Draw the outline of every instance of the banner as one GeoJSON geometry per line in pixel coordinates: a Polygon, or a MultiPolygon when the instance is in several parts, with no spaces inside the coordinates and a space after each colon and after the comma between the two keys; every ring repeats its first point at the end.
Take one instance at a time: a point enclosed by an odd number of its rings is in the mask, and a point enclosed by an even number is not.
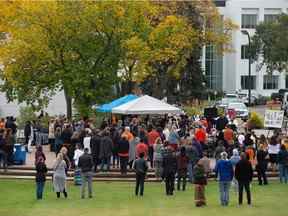
{"type": "Polygon", "coordinates": [[[284,117],[284,111],[274,110],[266,110],[265,113],[264,127],[269,128],[282,128],[283,121],[284,117]]]}

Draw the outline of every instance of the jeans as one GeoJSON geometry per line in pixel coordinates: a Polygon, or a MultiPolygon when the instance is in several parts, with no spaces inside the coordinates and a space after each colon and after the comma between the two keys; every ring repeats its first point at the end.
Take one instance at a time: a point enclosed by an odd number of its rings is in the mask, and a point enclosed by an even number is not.
{"type": "Polygon", "coordinates": [[[189,182],[192,183],[193,183],[193,164],[190,162],[189,161],[187,168],[188,168],[188,172],[189,182]]]}
{"type": "Polygon", "coordinates": [[[154,151],[153,146],[149,146],[148,149],[148,154],[151,166],[152,169],[153,167],[153,157],[154,151]]]}
{"type": "Polygon", "coordinates": [[[184,192],[186,188],[187,174],[186,175],[187,171],[188,170],[183,170],[185,171],[178,172],[177,179],[177,190],[180,190],[181,185],[181,181],[183,180],[182,189],[184,192]]]}
{"type": "Polygon", "coordinates": [[[45,183],[44,181],[40,182],[36,182],[36,195],[37,199],[42,199],[43,198],[43,194],[45,183]]]}
{"type": "Polygon", "coordinates": [[[97,172],[97,166],[99,165],[100,161],[101,160],[97,157],[99,156],[93,156],[94,170],[94,172],[97,172]]]}
{"type": "Polygon", "coordinates": [[[105,170],[109,171],[110,169],[110,157],[104,157],[106,158],[102,158],[101,161],[101,169],[100,167],[101,171],[104,171],[104,166],[106,163],[107,169],[105,170]]]}
{"type": "Polygon", "coordinates": [[[117,168],[119,167],[119,158],[118,153],[113,153],[112,159],[113,163],[113,169],[115,167],[115,163],[117,168]]]}
{"type": "Polygon", "coordinates": [[[279,164],[279,172],[280,182],[282,183],[286,183],[287,185],[288,181],[288,167],[283,165],[284,164],[279,164]]]}
{"type": "Polygon", "coordinates": [[[220,181],[219,184],[220,193],[220,197],[221,205],[223,206],[227,206],[229,203],[229,191],[231,183],[230,181],[220,181]]]}
{"type": "Polygon", "coordinates": [[[1,169],[1,164],[3,164],[3,168],[6,169],[7,169],[7,162],[8,164],[7,160],[7,156],[6,152],[0,149],[0,167],[1,169]]]}
{"type": "Polygon", "coordinates": [[[135,195],[138,196],[139,188],[140,186],[140,196],[143,196],[144,190],[144,184],[145,178],[145,174],[136,174],[136,182],[135,195]]]}
{"type": "Polygon", "coordinates": [[[165,181],[166,191],[166,195],[173,195],[174,187],[175,177],[175,173],[170,173],[166,176],[165,177],[165,181]]]}
{"type": "Polygon", "coordinates": [[[85,198],[85,193],[86,183],[88,183],[88,194],[89,198],[92,198],[92,176],[93,176],[92,172],[82,172],[81,174],[82,178],[81,193],[81,198],[85,198]]]}
{"type": "Polygon", "coordinates": [[[259,185],[262,185],[264,182],[264,185],[268,184],[266,174],[266,166],[262,165],[263,166],[258,165],[260,166],[256,167],[258,180],[259,185]]]}
{"type": "Polygon", "coordinates": [[[124,157],[120,156],[120,168],[121,174],[126,174],[127,172],[128,157],[124,157]]]}
{"type": "Polygon", "coordinates": [[[249,206],[251,203],[251,197],[250,186],[250,182],[238,182],[239,184],[239,204],[240,206],[243,202],[243,191],[244,187],[247,195],[247,202],[249,206]]]}

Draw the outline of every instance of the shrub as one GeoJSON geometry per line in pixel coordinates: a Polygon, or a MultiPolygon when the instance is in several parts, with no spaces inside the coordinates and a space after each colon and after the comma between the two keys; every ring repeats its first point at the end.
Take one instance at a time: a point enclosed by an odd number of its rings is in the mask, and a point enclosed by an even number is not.
{"type": "Polygon", "coordinates": [[[194,107],[186,106],[183,108],[185,112],[188,116],[194,116],[203,114],[202,109],[199,107],[194,107]]]}
{"type": "Polygon", "coordinates": [[[264,128],[264,121],[262,117],[257,113],[256,112],[252,112],[250,117],[247,123],[247,127],[250,129],[260,129],[264,128]]]}

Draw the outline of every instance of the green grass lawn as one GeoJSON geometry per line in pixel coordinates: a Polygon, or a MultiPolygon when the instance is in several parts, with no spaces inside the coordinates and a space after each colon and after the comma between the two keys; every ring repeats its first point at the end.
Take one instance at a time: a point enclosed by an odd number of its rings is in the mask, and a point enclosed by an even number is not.
{"type": "Polygon", "coordinates": [[[210,182],[206,189],[207,206],[203,208],[196,208],[194,204],[194,194],[193,185],[189,185],[186,192],[176,192],[173,197],[166,197],[164,191],[164,184],[156,183],[146,183],[144,197],[140,198],[133,195],[134,189],[134,184],[128,183],[106,183],[94,182],[94,199],[80,200],[80,188],[70,184],[68,186],[68,199],[56,199],[56,194],[52,192],[51,182],[46,182],[44,200],[38,201],[35,198],[35,193],[34,182],[21,180],[16,181],[0,180],[0,216],[73,216],[109,215],[114,216],[131,215],[135,216],[142,215],[148,216],[167,215],[171,215],[175,216],[179,215],[208,216],[224,216],[228,215],[239,216],[288,216],[288,185],[281,185],[275,181],[264,187],[260,187],[254,182],[252,189],[252,197],[253,207],[248,207],[245,203],[242,207],[237,207],[237,195],[233,192],[230,193],[231,202],[229,207],[220,207],[219,202],[218,185],[214,182],[210,182]]]}

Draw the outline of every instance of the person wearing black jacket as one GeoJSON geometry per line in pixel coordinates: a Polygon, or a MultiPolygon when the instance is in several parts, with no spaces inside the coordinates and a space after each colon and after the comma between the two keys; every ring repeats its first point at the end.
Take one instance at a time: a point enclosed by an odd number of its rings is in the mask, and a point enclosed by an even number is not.
{"type": "Polygon", "coordinates": [[[120,170],[122,175],[126,175],[127,173],[127,167],[129,156],[129,143],[128,139],[126,135],[122,135],[122,136],[118,143],[118,154],[120,158],[120,170]]]}
{"type": "Polygon", "coordinates": [[[97,167],[100,162],[99,155],[100,151],[101,137],[99,134],[100,132],[97,128],[93,133],[93,135],[90,142],[91,153],[93,158],[94,168],[94,172],[98,171],[97,170],[97,167]]]}
{"type": "Polygon", "coordinates": [[[172,147],[168,146],[166,146],[163,152],[163,160],[162,164],[163,168],[163,176],[165,180],[166,190],[166,196],[173,195],[174,188],[175,176],[177,169],[177,161],[175,153],[173,151],[172,147]]]}
{"type": "Polygon", "coordinates": [[[247,155],[244,153],[242,153],[241,156],[241,160],[236,164],[235,173],[235,178],[237,179],[239,186],[239,205],[242,205],[243,199],[243,189],[244,187],[247,194],[247,199],[248,205],[251,205],[251,200],[250,183],[252,182],[253,176],[253,171],[252,166],[249,160],[247,160],[247,155]]]}
{"type": "Polygon", "coordinates": [[[262,143],[259,147],[259,150],[257,152],[257,163],[256,168],[258,177],[258,181],[259,185],[262,185],[264,182],[264,185],[266,185],[268,184],[267,180],[266,173],[268,162],[267,158],[268,154],[268,152],[264,150],[264,146],[262,143]]]}
{"type": "Polygon", "coordinates": [[[105,131],[101,140],[100,147],[99,157],[101,161],[101,168],[100,168],[103,173],[104,169],[104,165],[106,164],[106,170],[104,171],[109,171],[110,169],[110,163],[112,152],[113,142],[111,138],[110,139],[110,135],[109,131],[105,131]]]}
{"type": "Polygon", "coordinates": [[[38,161],[36,165],[36,198],[39,200],[43,198],[43,194],[46,178],[47,171],[48,171],[46,166],[45,161],[43,157],[39,157],[38,161]]]}
{"type": "Polygon", "coordinates": [[[220,116],[216,121],[216,127],[217,131],[223,131],[221,130],[225,129],[226,125],[229,123],[227,118],[223,115],[224,116],[220,116]]]}
{"type": "Polygon", "coordinates": [[[28,145],[29,137],[30,137],[32,132],[31,129],[31,122],[29,121],[27,121],[24,128],[24,133],[25,141],[25,145],[28,145]]]}
{"type": "Polygon", "coordinates": [[[135,195],[138,196],[139,188],[140,185],[140,196],[143,196],[144,190],[144,184],[146,173],[148,169],[148,165],[146,160],[144,158],[144,154],[142,151],[139,156],[140,158],[135,161],[133,165],[133,169],[135,170],[136,174],[136,180],[135,195]]]}
{"type": "Polygon", "coordinates": [[[90,149],[86,148],[84,150],[84,154],[79,158],[78,167],[80,168],[81,172],[82,179],[81,192],[81,198],[84,199],[85,197],[85,191],[86,183],[88,183],[88,188],[89,198],[92,198],[92,179],[93,175],[92,172],[93,164],[93,160],[92,156],[88,153],[90,149]]]}

